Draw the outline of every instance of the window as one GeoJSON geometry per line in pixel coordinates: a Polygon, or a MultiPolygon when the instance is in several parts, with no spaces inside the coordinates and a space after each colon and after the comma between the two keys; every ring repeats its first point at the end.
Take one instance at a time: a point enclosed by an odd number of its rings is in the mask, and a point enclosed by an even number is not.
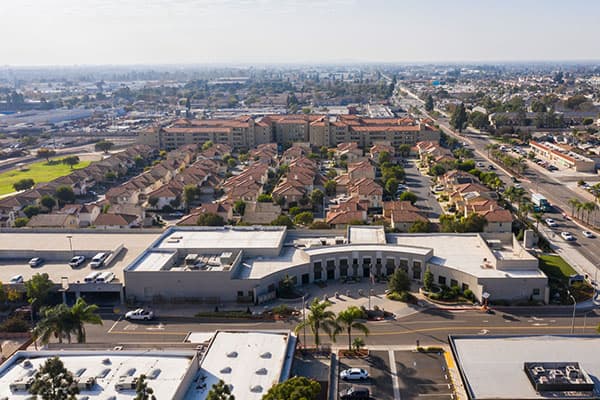
{"type": "Polygon", "coordinates": [[[458,286],[458,284],[457,280],[453,279],[451,279],[450,282],[450,286],[453,287],[458,286]]]}
{"type": "Polygon", "coordinates": [[[237,296],[239,297],[243,297],[243,291],[237,291],[237,296]]]}
{"type": "Polygon", "coordinates": [[[401,259],[400,262],[399,266],[404,270],[408,270],[408,260],[404,259],[401,259]]]}
{"type": "Polygon", "coordinates": [[[420,270],[421,266],[421,261],[413,261],[413,268],[419,268],[420,270]]]}
{"type": "Polygon", "coordinates": [[[442,285],[446,285],[446,277],[443,276],[439,276],[438,279],[438,284],[442,285]]]}
{"type": "Polygon", "coordinates": [[[322,266],[321,262],[315,262],[314,265],[314,270],[316,271],[321,269],[322,267],[322,266]]]}
{"type": "Polygon", "coordinates": [[[382,261],[381,258],[377,258],[376,260],[376,264],[381,265],[382,261]]]}
{"type": "Polygon", "coordinates": [[[363,264],[368,265],[372,264],[371,263],[371,259],[370,257],[367,257],[363,258],[363,264]]]}
{"type": "Polygon", "coordinates": [[[247,293],[249,294],[246,294],[250,297],[253,296],[253,291],[248,291],[247,293]]]}
{"type": "Polygon", "coordinates": [[[462,290],[463,292],[469,289],[469,285],[465,283],[463,283],[462,286],[462,290]]]}
{"type": "Polygon", "coordinates": [[[421,278],[421,270],[420,266],[415,266],[413,269],[413,279],[418,280],[422,279],[421,278]]]}
{"type": "Polygon", "coordinates": [[[534,288],[533,291],[533,295],[535,296],[539,296],[540,294],[540,289],[538,288],[534,288]]]}

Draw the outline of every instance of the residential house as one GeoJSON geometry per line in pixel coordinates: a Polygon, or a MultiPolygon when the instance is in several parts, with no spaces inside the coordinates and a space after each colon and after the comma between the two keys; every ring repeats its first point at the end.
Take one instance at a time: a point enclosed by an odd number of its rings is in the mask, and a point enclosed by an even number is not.
{"type": "Polygon", "coordinates": [[[362,178],[355,182],[352,182],[348,188],[348,194],[358,200],[367,202],[369,208],[379,208],[383,206],[382,200],[383,194],[383,188],[371,178],[362,178]]]}
{"type": "Polygon", "coordinates": [[[100,213],[101,209],[98,205],[94,204],[67,204],[61,209],[56,213],[63,214],[72,214],[78,219],[79,223],[79,227],[85,227],[90,226],[100,213]]]}
{"type": "Polygon", "coordinates": [[[242,221],[252,224],[270,224],[274,220],[281,214],[282,210],[281,206],[273,203],[259,202],[248,202],[246,206],[244,214],[242,217],[242,221]]]}
{"type": "Polygon", "coordinates": [[[363,178],[367,178],[373,180],[375,179],[375,169],[374,165],[372,165],[370,161],[365,159],[365,160],[354,163],[349,164],[347,173],[351,181],[356,181],[363,178]]]}
{"type": "Polygon", "coordinates": [[[197,225],[197,221],[199,216],[203,214],[214,214],[220,216],[225,222],[233,220],[233,209],[231,205],[226,203],[206,203],[208,204],[203,204],[191,210],[189,214],[182,218],[177,224],[181,226],[193,226],[197,225]]]}
{"type": "Polygon", "coordinates": [[[79,221],[75,214],[64,214],[53,213],[49,214],[39,214],[32,217],[27,224],[27,227],[32,228],[63,228],[70,229],[79,228],[79,221]]]}
{"type": "Polygon", "coordinates": [[[379,157],[379,156],[382,152],[386,152],[387,153],[393,158],[395,154],[395,148],[389,144],[387,143],[376,143],[370,148],[369,153],[370,159],[378,163],[379,157]]]}
{"type": "Polygon", "coordinates": [[[141,225],[142,221],[137,215],[121,214],[101,213],[93,222],[93,226],[99,229],[119,229],[139,227],[141,225]]]}
{"type": "Polygon", "coordinates": [[[349,163],[354,163],[358,161],[363,158],[363,151],[356,142],[347,142],[338,144],[334,151],[334,157],[338,160],[345,160],[349,163]]]}
{"type": "Polygon", "coordinates": [[[334,228],[339,229],[344,228],[350,224],[358,222],[367,222],[367,215],[368,203],[354,198],[353,198],[345,202],[335,205],[330,206],[326,216],[326,223],[334,228]]]}

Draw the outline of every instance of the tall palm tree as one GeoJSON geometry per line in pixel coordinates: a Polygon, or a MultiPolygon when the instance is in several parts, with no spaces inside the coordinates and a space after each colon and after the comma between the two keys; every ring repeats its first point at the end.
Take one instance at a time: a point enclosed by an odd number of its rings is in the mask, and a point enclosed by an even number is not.
{"type": "Polygon", "coordinates": [[[78,298],[76,302],[70,310],[70,316],[71,318],[70,323],[72,331],[76,336],[78,343],[85,343],[86,337],[85,324],[102,325],[102,321],[100,316],[96,314],[98,306],[94,304],[89,304],[82,298],[78,298]]]}
{"type": "Polygon", "coordinates": [[[309,327],[313,333],[316,347],[318,348],[320,344],[320,340],[319,333],[321,330],[327,333],[335,343],[334,331],[335,332],[337,325],[335,318],[335,313],[326,309],[332,305],[327,301],[320,301],[315,297],[309,308],[308,317],[295,327],[296,334],[305,327],[309,327]]]}
{"type": "Polygon", "coordinates": [[[351,338],[352,329],[358,330],[367,335],[369,334],[369,330],[367,326],[363,323],[359,321],[364,318],[364,312],[359,308],[355,306],[352,306],[338,313],[336,320],[338,326],[337,326],[335,331],[334,336],[336,335],[345,329],[348,335],[348,346],[349,352],[352,348],[352,336],[351,338]]]}
{"type": "Polygon", "coordinates": [[[575,210],[577,209],[579,204],[581,203],[579,199],[575,198],[570,198],[568,201],[568,203],[571,207],[571,216],[575,216],[575,210]]]}
{"type": "Polygon", "coordinates": [[[591,214],[592,213],[597,209],[597,206],[595,202],[593,202],[589,201],[591,202],[586,202],[582,204],[582,208],[586,213],[586,221],[588,225],[589,223],[589,222],[591,214]]]}
{"type": "Polygon", "coordinates": [[[543,213],[539,212],[536,212],[532,214],[533,219],[536,221],[536,229],[539,229],[539,224],[543,218],[543,213]]]}
{"type": "Polygon", "coordinates": [[[61,304],[55,307],[43,308],[41,311],[41,318],[33,331],[34,338],[39,339],[43,344],[47,344],[53,336],[54,337],[62,344],[64,339],[67,339],[69,343],[71,342],[70,331],[71,333],[70,316],[70,309],[65,304],[61,304]]]}

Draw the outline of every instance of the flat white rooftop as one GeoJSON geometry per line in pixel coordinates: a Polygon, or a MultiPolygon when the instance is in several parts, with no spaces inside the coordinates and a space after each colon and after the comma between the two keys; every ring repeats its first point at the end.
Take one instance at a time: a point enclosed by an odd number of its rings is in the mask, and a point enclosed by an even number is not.
{"type": "Polygon", "coordinates": [[[160,271],[167,263],[171,258],[175,257],[175,252],[157,251],[151,251],[144,254],[140,260],[129,267],[129,270],[144,271],[160,271]]]}
{"type": "Polygon", "coordinates": [[[91,399],[102,399],[129,400],[135,397],[135,390],[116,391],[115,386],[121,376],[136,377],[142,374],[156,378],[147,380],[148,384],[154,391],[155,396],[159,399],[172,399],[186,372],[190,369],[195,352],[127,351],[42,351],[36,352],[22,351],[17,353],[0,368],[0,398],[13,399],[25,399],[31,396],[27,391],[11,391],[10,384],[21,378],[32,376],[48,358],[58,355],[68,370],[74,374],[79,373],[81,378],[95,377],[96,383],[91,390],[81,390],[78,398],[87,396],[91,399]],[[30,367],[25,367],[25,359],[31,363],[30,367]]]}
{"type": "Polygon", "coordinates": [[[383,226],[350,226],[348,229],[348,242],[354,244],[385,244],[386,240],[385,231],[383,226]]]}
{"type": "Polygon", "coordinates": [[[537,399],[550,398],[536,392],[524,371],[524,362],[578,362],[583,369],[592,377],[596,385],[596,392],[600,387],[596,377],[600,377],[600,337],[596,336],[537,335],[535,336],[510,336],[502,337],[486,336],[458,336],[449,338],[455,350],[456,361],[466,380],[465,385],[471,391],[473,399],[537,399]]]}
{"type": "Polygon", "coordinates": [[[304,250],[299,249],[292,247],[284,247],[278,257],[256,257],[244,259],[237,268],[235,278],[240,279],[259,279],[274,273],[294,266],[303,264],[308,262],[309,259],[304,250]]]}
{"type": "MultiPolygon", "coordinates": [[[[432,263],[456,269],[477,277],[488,278],[500,278],[513,276],[518,277],[545,277],[543,273],[537,269],[529,268],[524,268],[520,270],[498,270],[494,268],[482,268],[483,259],[492,260],[496,257],[481,237],[477,234],[401,234],[397,235],[388,235],[389,241],[400,245],[411,246],[426,246],[433,249],[434,256],[429,260],[432,263]]],[[[525,251],[521,259],[528,262],[536,259],[525,251]]],[[[512,259],[519,259],[519,255],[513,255],[512,259]]]]}
{"type": "Polygon", "coordinates": [[[174,248],[203,249],[267,249],[278,248],[285,236],[285,229],[281,228],[240,228],[225,227],[221,228],[198,228],[193,230],[177,229],[167,235],[158,243],[156,247],[165,249],[174,248]]]}
{"type": "Polygon", "coordinates": [[[231,386],[232,393],[236,399],[253,400],[260,400],[271,386],[279,382],[289,357],[294,355],[292,351],[288,352],[290,339],[289,332],[269,332],[263,331],[245,332],[236,332],[218,331],[210,345],[201,363],[196,382],[190,386],[184,400],[204,400],[213,384],[217,383],[221,379],[231,386]]]}

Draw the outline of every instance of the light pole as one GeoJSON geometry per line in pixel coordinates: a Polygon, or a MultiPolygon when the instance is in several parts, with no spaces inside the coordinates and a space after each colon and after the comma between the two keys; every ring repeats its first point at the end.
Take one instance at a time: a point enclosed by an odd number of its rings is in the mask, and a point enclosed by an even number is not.
{"type": "Polygon", "coordinates": [[[574,334],[575,315],[576,311],[576,300],[569,290],[568,292],[567,290],[568,296],[572,299],[573,303],[572,323],[571,326],[571,334],[574,334]]]}
{"type": "Polygon", "coordinates": [[[66,236],[69,241],[70,250],[71,254],[71,257],[73,257],[73,253],[72,240],[72,235],[68,235],[66,236]]]}
{"type": "Polygon", "coordinates": [[[303,324],[303,345],[305,352],[306,350],[306,325],[305,323],[306,317],[305,313],[306,309],[305,300],[306,294],[304,294],[302,298],[302,304],[303,324]]]}

